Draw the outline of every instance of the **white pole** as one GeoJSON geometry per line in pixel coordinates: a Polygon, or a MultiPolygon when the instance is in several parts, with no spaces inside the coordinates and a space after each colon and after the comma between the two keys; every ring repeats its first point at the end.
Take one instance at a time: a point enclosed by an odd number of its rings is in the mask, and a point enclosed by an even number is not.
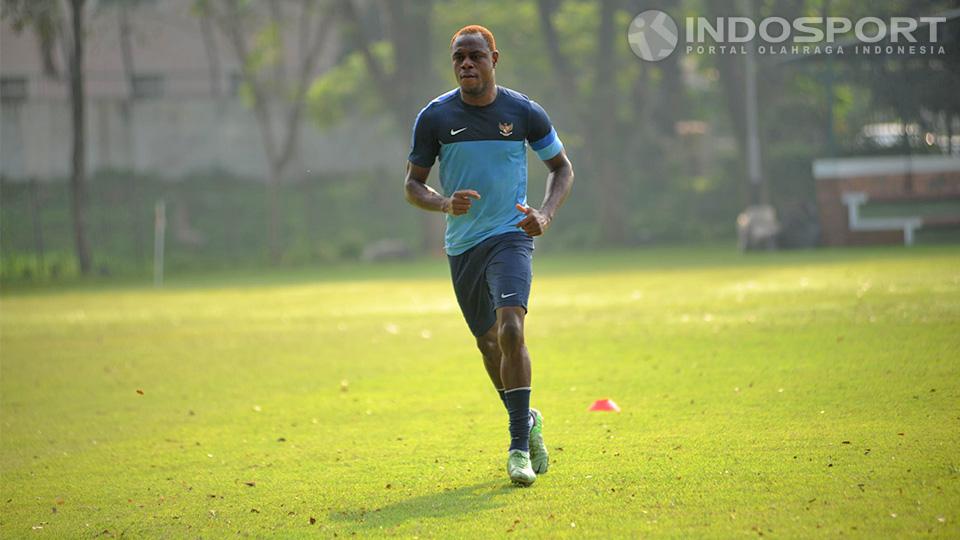
{"type": "Polygon", "coordinates": [[[162,199],[155,203],[155,215],[154,230],[155,234],[154,251],[154,287],[162,287],[163,283],[164,265],[165,237],[166,222],[165,201],[162,199]]]}

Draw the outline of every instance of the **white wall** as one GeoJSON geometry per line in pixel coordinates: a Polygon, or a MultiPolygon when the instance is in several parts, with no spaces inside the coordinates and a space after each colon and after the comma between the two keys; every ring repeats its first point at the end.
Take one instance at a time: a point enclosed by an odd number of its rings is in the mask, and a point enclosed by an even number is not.
{"type": "MultiPolygon", "coordinates": [[[[108,167],[129,169],[174,178],[199,170],[221,168],[237,175],[264,179],[267,169],[260,131],[251,111],[236,100],[219,102],[208,98],[193,98],[175,101],[164,99],[139,101],[132,108],[129,129],[122,116],[122,101],[110,99],[90,100],[87,111],[87,151],[89,172],[108,167]]],[[[17,104],[3,104],[0,111],[0,174],[13,179],[36,177],[42,180],[68,176],[72,149],[69,103],[60,100],[36,99],[17,104]]],[[[384,120],[358,118],[321,133],[305,117],[302,132],[300,158],[291,171],[294,176],[300,171],[331,174],[384,169],[401,175],[407,152],[406,143],[384,120]]]]}
{"type": "MultiPolygon", "coordinates": [[[[193,0],[168,0],[140,5],[130,13],[135,71],[139,73],[163,76],[163,96],[135,101],[130,123],[123,121],[123,100],[128,92],[122,70],[117,9],[93,5],[87,10],[88,30],[85,65],[87,97],[87,161],[90,172],[105,167],[127,168],[174,178],[196,170],[217,167],[248,177],[263,177],[267,168],[260,133],[251,110],[244,107],[237,97],[217,97],[212,94],[209,66],[200,20],[192,11],[193,0]]],[[[66,80],[45,76],[35,36],[30,28],[17,34],[5,19],[0,26],[0,76],[26,78],[28,85],[25,103],[0,102],[0,174],[17,180],[32,176],[42,180],[67,176],[71,158],[71,126],[66,80]]],[[[386,168],[401,176],[406,154],[408,126],[402,126],[402,135],[392,132],[378,120],[356,119],[323,134],[304,119],[300,169],[326,173],[335,173],[386,168]]],[[[231,75],[240,69],[231,47],[219,32],[214,32],[220,66],[221,90],[229,95],[231,75]]],[[[300,55],[295,38],[299,23],[296,10],[285,10],[287,66],[297,66],[300,55]]],[[[333,30],[328,36],[314,75],[322,73],[335,63],[339,50],[339,34],[333,30]]],[[[66,67],[58,47],[55,60],[63,74],[66,67]]]]}

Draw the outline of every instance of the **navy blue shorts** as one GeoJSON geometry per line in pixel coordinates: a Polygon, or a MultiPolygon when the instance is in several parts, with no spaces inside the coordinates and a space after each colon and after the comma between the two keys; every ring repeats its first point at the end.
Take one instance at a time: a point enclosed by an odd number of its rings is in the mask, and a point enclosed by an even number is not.
{"type": "Polygon", "coordinates": [[[534,247],[534,239],[522,230],[490,237],[460,255],[448,256],[455,293],[463,315],[472,333],[478,337],[484,335],[496,322],[496,309],[507,306],[519,306],[527,309],[532,277],[532,258],[534,247]]]}

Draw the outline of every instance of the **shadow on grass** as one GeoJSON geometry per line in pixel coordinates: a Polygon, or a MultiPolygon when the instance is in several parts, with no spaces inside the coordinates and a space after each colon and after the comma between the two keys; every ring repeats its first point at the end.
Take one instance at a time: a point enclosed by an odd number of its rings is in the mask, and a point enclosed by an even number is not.
{"type": "Polygon", "coordinates": [[[433,518],[442,518],[451,516],[468,517],[472,514],[501,507],[507,504],[507,494],[521,489],[501,481],[490,481],[415,497],[383,506],[368,509],[364,508],[331,512],[328,517],[331,523],[347,524],[363,528],[392,528],[407,522],[433,518]]]}

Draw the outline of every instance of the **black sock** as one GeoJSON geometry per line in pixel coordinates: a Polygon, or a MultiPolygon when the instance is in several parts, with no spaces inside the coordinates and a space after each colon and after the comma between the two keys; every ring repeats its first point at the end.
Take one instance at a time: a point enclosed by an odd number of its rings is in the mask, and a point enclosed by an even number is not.
{"type": "Polygon", "coordinates": [[[531,390],[529,387],[511,389],[505,390],[504,395],[510,421],[509,428],[511,437],[510,450],[516,450],[529,451],[530,414],[529,405],[531,390]]]}

